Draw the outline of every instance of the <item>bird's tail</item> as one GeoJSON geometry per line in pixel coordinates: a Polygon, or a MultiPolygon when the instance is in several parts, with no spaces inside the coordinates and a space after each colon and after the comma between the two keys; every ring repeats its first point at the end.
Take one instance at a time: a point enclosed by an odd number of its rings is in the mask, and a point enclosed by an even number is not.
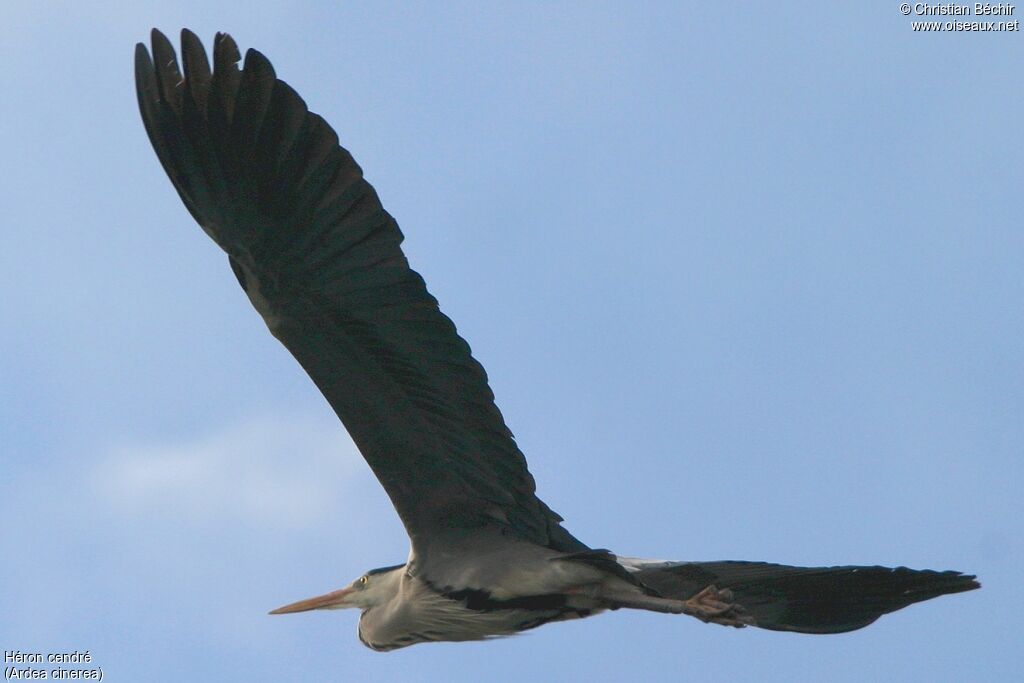
{"type": "Polygon", "coordinates": [[[661,597],[685,601],[709,586],[731,591],[735,603],[753,618],[754,625],[765,629],[821,634],[851,631],[868,625],[881,616],[912,604],[942,595],[972,590],[981,587],[973,576],[954,571],[913,570],[905,567],[891,568],[876,566],[798,567],[759,562],[733,561],[701,562],[666,562],[641,560],[619,557],[617,561],[633,575],[637,582],[661,597]]]}

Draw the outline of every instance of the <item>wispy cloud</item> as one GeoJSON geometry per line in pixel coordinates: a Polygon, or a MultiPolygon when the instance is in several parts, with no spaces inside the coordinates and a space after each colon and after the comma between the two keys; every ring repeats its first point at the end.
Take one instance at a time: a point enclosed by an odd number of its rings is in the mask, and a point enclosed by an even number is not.
{"type": "Polygon", "coordinates": [[[209,518],[232,518],[263,526],[296,527],[336,512],[345,484],[360,473],[361,457],[340,423],[306,418],[266,417],[250,419],[201,436],[160,443],[125,443],[112,448],[107,457],[101,459],[89,477],[94,491],[116,508],[137,513],[153,513],[199,525],[209,518]]]}

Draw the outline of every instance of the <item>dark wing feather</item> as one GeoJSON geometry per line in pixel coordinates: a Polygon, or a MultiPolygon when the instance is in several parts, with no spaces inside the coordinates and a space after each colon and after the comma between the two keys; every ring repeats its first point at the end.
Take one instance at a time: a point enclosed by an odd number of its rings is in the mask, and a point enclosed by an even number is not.
{"type": "Polygon", "coordinates": [[[401,252],[402,233],[335,134],[274,71],[264,56],[250,49],[240,72],[238,48],[227,34],[216,35],[212,70],[199,40],[189,31],[182,31],[183,77],[169,41],[155,29],[152,36],[154,63],[141,43],[136,50],[136,80],[141,114],[155,150],[185,204],[204,230],[227,252],[234,273],[275,336],[288,348],[327,398],[391,498],[412,539],[416,556],[429,554],[431,540],[447,532],[491,529],[559,550],[578,551],[585,547],[560,526],[561,519],[534,495],[535,482],[494,401],[483,369],[401,252]]]}
{"type": "Polygon", "coordinates": [[[634,574],[636,580],[665,598],[688,599],[708,585],[732,591],[736,601],[755,621],[757,627],[773,630],[823,634],[847,632],[867,626],[883,615],[934,597],[980,588],[975,576],[952,571],[915,570],[904,567],[892,568],[877,566],[799,567],[760,562],[719,561],[666,563],[649,566],[634,574]]]}

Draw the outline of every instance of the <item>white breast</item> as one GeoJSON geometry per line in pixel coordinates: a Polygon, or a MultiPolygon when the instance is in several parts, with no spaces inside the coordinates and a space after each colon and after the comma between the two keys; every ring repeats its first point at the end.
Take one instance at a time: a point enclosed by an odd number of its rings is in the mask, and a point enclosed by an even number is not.
{"type": "Polygon", "coordinates": [[[484,610],[467,608],[464,601],[448,598],[417,578],[404,575],[402,588],[390,602],[364,610],[360,619],[358,633],[360,640],[371,649],[383,651],[391,650],[422,642],[435,641],[464,641],[511,635],[519,631],[552,621],[588,616],[601,610],[564,608],[552,609],[502,609],[484,610]]]}

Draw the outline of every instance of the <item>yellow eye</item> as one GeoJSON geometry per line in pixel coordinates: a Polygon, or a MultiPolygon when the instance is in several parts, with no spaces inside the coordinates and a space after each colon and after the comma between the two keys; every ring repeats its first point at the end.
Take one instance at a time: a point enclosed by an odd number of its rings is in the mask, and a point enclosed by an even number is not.
{"type": "Polygon", "coordinates": [[[365,586],[368,582],[368,576],[364,575],[365,576],[360,577],[358,581],[358,582],[361,586],[365,586]]]}

